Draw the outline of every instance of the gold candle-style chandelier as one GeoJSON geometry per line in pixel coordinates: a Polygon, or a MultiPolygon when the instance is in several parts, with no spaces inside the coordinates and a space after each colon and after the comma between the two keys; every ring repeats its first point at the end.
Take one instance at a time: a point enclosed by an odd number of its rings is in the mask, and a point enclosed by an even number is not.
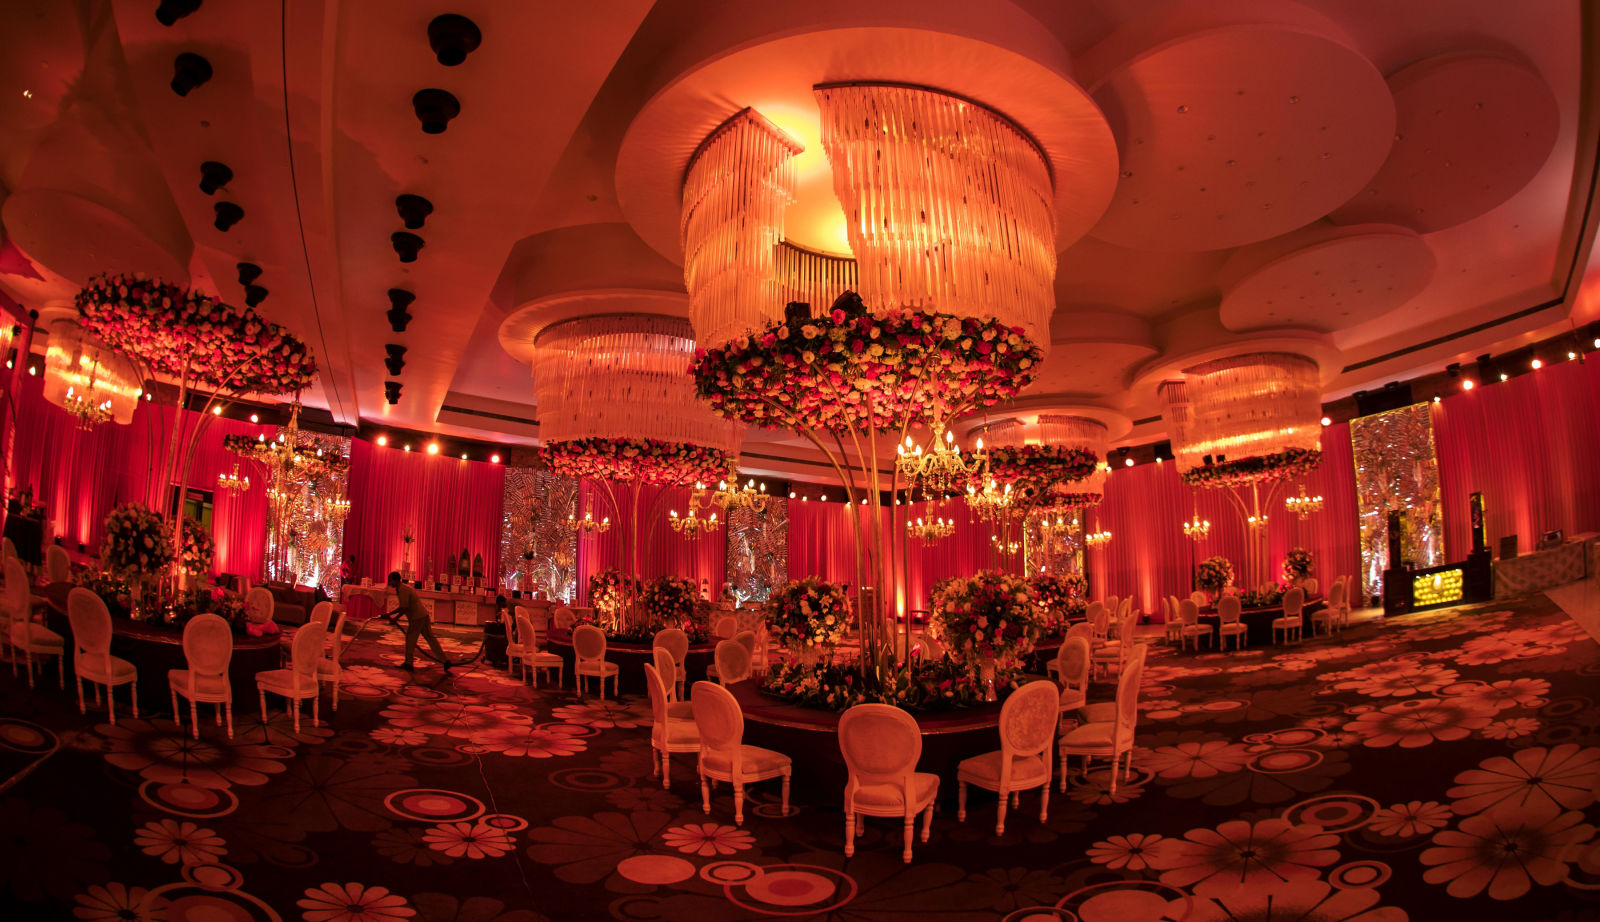
{"type": "Polygon", "coordinates": [[[953,534],[955,527],[953,518],[948,520],[940,516],[929,520],[919,517],[914,521],[907,521],[907,532],[912,537],[924,541],[940,540],[953,534]]]}
{"type": "Polygon", "coordinates": [[[706,518],[699,518],[695,509],[691,507],[686,516],[680,516],[676,510],[671,510],[669,514],[669,524],[673,531],[687,538],[694,539],[714,531],[720,527],[717,513],[713,512],[706,518]]]}
{"type": "Polygon", "coordinates": [[[1109,542],[1112,538],[1112,533],[1105,530],[1101,530],[1086,535],[1084,540],[1087,545],[1093,548],[1098,548],[1103,546],[1109,542]]]}
{"type": "Polygon", "coordinates": [[[985,521],[995,521],[1005,516],[1010,510],[1016,500],[1010,484],[1001,486],[991,477],[981,491],[969,484],[966,500],[970,508],[985,521]]]}
{"type": "Polygon", "coordinates": [[[235,461],[231,472],[217,475],[217,489],[233,494],[238,494],[249,490],[251,485],[248,475],[240,475],[238,462],[235,461]]]}
{"type": "Polygon", "coordinates": [[[1308,496],[1306,488],[1302,483],[1298,496],[1293,496],[1285,498],[1285,508],[1298,516],[1302,520],[1311,514],[1320,511],[1323,507],[1324,501],[1322,496],[1308,496]]]}
{"type": "Polygon", "coordinates": [[[1202,540],[1208,536],[1212,524],[1207,520],[1203,520],[1200,516],[1196,505],[1193,519],[1182,524],[1185,536],[1195,541],[1202,540]]]}
{"type": "Polygon", "coordinates": [[[604,533],[610,530],[611,524],[608,515],[598,522],[593,519],[592,513],[588,513],[580,520],[573,514],[569,514],[567,521],[567,528],[571,531],[581,531],[586,534],[604,533]]]}
{"type": "Polygon", "coordinates": [[[342,523],[347,519],[351,508],[351,504],[348,498],[343,496],[338,496],[328,500],[324,504],[324,515],[331,521],[337,524],[342,523]]]}
{"type": "Polygon", "coordinates": [[[968,458],[963,456],[952,431],[942,429],[934,437],[930,451],[924,452],[911,436],[906,436],[905,445],[897,445],[897,468],[908,484],[932,493],[947,493],[962,482],[978,476],[986,467],[987,458],[981,438],[977,440],[975,450],[968,458]]]}
{"type": "Polygon", "coordinates": [[[991,535],[991,542],[997,551],[1010,554],[1015,553],[1021,549],[1022,545],[1020,541],[1002,539],[1000,535],[991,535]]]}
{"type": "Polygon", "coordinates": [[[1078,522],[1077,518],[1069,519],[1059,514],[1053,519],[1047,516],[1041,519],[1038,524],[1042,536],[1049,539],[1060,539],[1069,537],[1072,531],[1077,528],[1078,522]]]}
{"type": "Polygon", "coordinates": [[[129,424],[142,391],[130,361],[112,352],[97,340],[85,333],[74,320],[63,318],[52,323],[45,359],[43,396],[46,401],[61,407],[73,418],[78,428],[88,430],[107,422],[129,424]]]}
{"type": "MultiPolygon", "coordinates": [[[[750,478],[744,485],[739,485],[736,465],[730,465],[729,477],[719,481],[717,489],[710,494],[710,501],[729,514],[738,509],[747,509],[758,515],[762,514],[766,507],[768,497],[765,483],[757,484],[754,478],[750,478]]],[[[703,485],[696,483],[696,495],[702,494],[704,490],[703,485]]],[[[692,513],[694,504],[693,498],[690,506],[692,513]]]]}

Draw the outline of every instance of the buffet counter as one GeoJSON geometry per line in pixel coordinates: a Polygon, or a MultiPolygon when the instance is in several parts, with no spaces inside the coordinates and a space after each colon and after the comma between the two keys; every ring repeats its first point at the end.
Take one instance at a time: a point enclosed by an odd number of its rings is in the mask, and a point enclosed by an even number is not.
{"type": "MultiPolygon", "coordinates": [[[[497,612],[493,593],[485,597],[481,591],[474,593],[417,589],[423,604],[435,623],[477,627],[495,618],[497,612]]],[[[340,589],[340,601],[348,608],[353,597],[360,595],[368,596],[378,615],[391,611],[396,607],[395,594],[384,585],[366,586],[347,584],[340,589]]]]}

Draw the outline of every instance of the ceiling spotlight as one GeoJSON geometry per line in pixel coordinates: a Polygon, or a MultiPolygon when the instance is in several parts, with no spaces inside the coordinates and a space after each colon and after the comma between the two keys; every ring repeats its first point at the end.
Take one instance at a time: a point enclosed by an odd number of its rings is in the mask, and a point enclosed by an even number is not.
{"type": "Polygon", "coordinates": [[[381,447],[387,445],[387,439],[386,435],[379,435],[376,440],[376,444],[381,447]]]}
{"type": "Polygon", "coordinates": [[[1130,467],[1134,466],[1134,461],[1131,457],[1127,457],[1123,460],[1126,467],[1130,467]]]}
{"type": "Polygon", "coordinates": [[[1595,349],[1600,350],[1600,337],[1594,338],[1593,344],[1595,349]]]}
{"type": "Polygon", "coordinates": [[[1501,372],[1499,376],[1500,381],[1504,382],[1508,380],[1509,376],[1506,372],[1501,372]]]}
{"type": "Polygon", "coordinates": [[[796,492],[792,491],[791,492],[788,498],[793,499],[797,498],[797,496],[796,492]]]}
{"type": "Polygon", "coordinates": [[[468,457],[467,453],[463,453],[460,455],[460,459],[464,461],[468,459],[468,457]]]}
{"type": "Polygon", "coordinates": [[[491,457],[490,462],[494,464],[498,464],[502,461],[498,454],[492,454],[491,457]]]}
{"type": "Polygon", "coordinates": [[[385,313],[393,331],[397,333],[403,333],[412,318],[407,309],[416,297],[413,293],[404,289],[392,288],[387,290],[387,295],[391,303],[391,308],[385,313]]]}
{"type": "Polygon", "coordinates": [[[451,67],[461,65],[468,55],[480,46],[482,38],[481,32],[473,21],[459,14],[444,14],[432,19],[427,28],[429,43],[440,65],[451,67]]]}
{"type": "Polygon", "coordinates": [[[421,196],[412,194],[402,194],[397,197],[395,201],[398,214],[407,229],[414,230],[423,228],[426,219],[433,211],[433,205],[429,200],[421,196]]]}
{"type": "Polygon", "coordinates": [[[1574,351],[1568,351],[1567,356],[1568,360],[1572,360],[1577,358],[1577,353],[1574,351]]]}
{"type": "Polygon", "coordinates": [[[174,61],[174,75],[170,83],[171,88],[178,96],[185,96],[192,90],[208,82],[213,74],[211,65],[205,57],[189,52],[178,54],[174,61]]]}
{"type": "Polygon", "coordinates": [[[164,26],[170,27],[180,19],[198,10],[203,0],[161,0],[155,13],[157,20],[164,26]]]}
{"type": "Polygon", "coordinates": [[[37,366],[30,364],[27,369],[29,376],[37,376],[37,366]]]}
{"type": "Polygon", "coordinates": [[[245,288],[245,302],[248,307],[257,307],[269,294],[269,290],[263,286],[255,285],[247,285],[245,288]]]}
{"type": "Polygon", "coordinates": [[[206,195],[212,195],[220,188],[227,185],[234,177],[232,170],[226,164],[215,161],[205,161],[200,165],[201,179],[199,187],[206,195]]]}
{"type": "Polygon", "coordinates": [[[425,240],[417,235],[404,231],[400,231],[391,234],[391,243],[401,263],[411,263],[417,261],[419,252],[425,245],[425,240]]]}
{"type": "Polygon", "coordinates": [[[397,381],[385,381],[384,388],[386,401],[391,405],[397,404],[400,397],[402,386],[401,382],[397,381]]]}
{"type": "Polygon", "coordinates": [[[213,224],[220,231],[227,231],[245,217],[245,211],[237,204],[230,202],[218,202],[214,207],[215,218],[213,224]]]}
{"type": "Polygon", "coordinates": [[[1531,360],[1530,365],[1532,369],[1537,370],[1541,368],[1543,364],[1542,360],[1536,357],[1531,360]]]}
{"type": "Polygon", "coordinates": [[[236,266],[238,283],[242,286],[250,286],[261,276],[263,271],[260,266],[249,262],[238,262],[236,266]]]}
{"type": "Polygon", "coordinates": [[[385,344],[387,356],[384,361],[388,373],[393,376],[400,375],[405,365],[404,356],[407,350],[405,346],[396,344],[385,344]]]}
{"type": "Polygon", "coordinates": [[[437,442],[430,442],[427,447],[427,453],[435,455],[439,453],[439,446],[437,442]]]}
{"type": "Polygon", "coordinates": [[[222,412],[222,407],[219,405],[217,405],[212,408],[213,415],[220,416],[222,412]]]}
{"type": "Polygon", "coordinates": [[[1454,363],[1451,363],[1446,366],[1446,371],[1449,377],[1454,378],[1459,377],[1461,365],[1458,361],[1454,363]]]}
{"type": "Polygon", "coordinates": [[[429,134],[439,134],[445,131],[449,122],[460,114],[460,103],[454,95],[442,89],[429,88],[418,91],[412,98],[414,111],[421,124],[422,131],[429,134]]]}
{"type": "Polygon", "coordinates": [[[1326,427],[1332,424],[1331,418],[1327,416],[1323,416],[1320,421],[1322,426],[1326,427]]]}
{"type": "Polygon", "coordinates": [[[1432,398],[1432,402],[1436,404],[1441,403],[1442,399],[1440,395],[1436,393],[1432,398]]]}
{"type": "Polygon", "coordinates": [[[1472,379],[1467,379],[1462,382],[1462,390],[1469,391],[1475,387],[1475,383],[1472,379]]]}
{"type": "Polygon", "coordinates": [[[409,452],[413,449],[409,442],[403,445],[403,451],[409,452]]]}

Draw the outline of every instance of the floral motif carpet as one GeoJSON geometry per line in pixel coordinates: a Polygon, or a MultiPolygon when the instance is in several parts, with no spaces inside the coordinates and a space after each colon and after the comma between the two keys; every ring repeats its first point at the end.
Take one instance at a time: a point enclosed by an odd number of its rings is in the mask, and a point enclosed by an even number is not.
{"type": "MultiPolygon", "coordinates": [[[[495,668],[399,671],[399,631],[371,623],[350,648],[339,712],[296,733],[277,703],[265,725],[244,701],[232,741],[205,714],[199,742],[162,713],[105,724],[103,711],[83,716],[49,677],[36,691],[0,672],[0,919],[8,920],[410,922],[538,922],[542,920],[763,920],[1077,919],[1089,922],[1393,922],[1431,919],[1578,922],[1600,919],[1600,648],[1542,595],[1505,606],[1385,619],[1292,647],[1227,654],[1150,650],[1132,777],[1111,793],[1107,770],[1072,776],[1040,822],[1037,791],[1025,793],[996,838],[993,795],[974,791],[966,823],[946,804],[909,866],[900,861],[900,822],[871,819],[852,859],[843,858],[841,813],[806,803],[781,816],[776,782],[754,785],[743,828],[735,828],[725,785],[702,814],[690,756],[675,757],[671,791],[652,776],[646,701],[603,702],[525,686],[495,668]]],[[[458,660],[477,651],[468,637],[445,641],[458,660]]]]}

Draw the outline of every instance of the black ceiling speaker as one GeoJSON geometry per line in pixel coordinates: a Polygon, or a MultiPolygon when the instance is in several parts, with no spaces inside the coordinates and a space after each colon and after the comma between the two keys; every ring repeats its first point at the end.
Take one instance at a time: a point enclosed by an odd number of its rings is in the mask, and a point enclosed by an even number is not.
{"type": "Polygon", "coordinates": [[[480,46],[482,37],[479,29],[473,21],[459,14],[443,14],[432,20],[426,28],[430,45],[441,65],[454,67],[463,63],[467,56],[480,46]]]}
{"type": "Polygon", "coordinates": [[[238,283],[242,286],[248,286],[254,283],[262,274],[262,268],[255,264],[248,262],[239,262],[236,267],[238,274],[238,283]]]}
{"type": "Polygon", "coordinates": [[[460,114],[460,105],[455,96],[445,90],[434,88],[419,90],[413,97],[413,106],[424,133],[439,134],[445,131],[449,122],[460,114]]]}
{"type": "Polygon", "coordinates": [[[192,90],[208,82],[213,74],[211,65],[207,59],[195,53],[187,52],[178,55],[174,62],[174,75],[169,87],[179,96],[186,96],[192,90]]]}
{"type": "Polygon", "coordinates": [[[416,297],[412,292],[403,289],[391,288],[387,293],[391,303],[391,308],[385,313],[393,331],[397,333],[404,333],[411,318],[407,309],[416,297]]]}
{"type": "Polygon", "coordinates": [[[219,231],[226,231],[243,219],[245,212],[240,206],[231,202],[218,202],[214,207],[215,216],[214,225],[219,231]]]}
{"type": "Polygon", "coordinates": [[[400,376],[405,364],[404,357],[407,350],[405,346],[394,344],[386,344],[385,349],[387,353],[385,364],[389,374],[393,376],[400,376]]]}
{"type": "Polygon", "coordinates": [[[398,213],[403,221],[406,228],[413,230],[423,228],[426,219],[433,211],[433,204],[424,197],[412,194],[402,194],[396,198],[395,202],[398,213]]]}
{"type": "Polygon", "coordinates": [[[170,27],[180,19],[193,13],[199,9],[202,4],[202,0],[161,0],[155,14],[158,21],[164,26],[170,27]]]}
{"type": "Polygon", "coordinates": [[[393,405],[398,403],[402,386],[400,382],[396,381],[386,381],[384,385],[385,395],[386,400],[389,404],[393,405]]]}
{"type": "Polygon", "coordinates": [[[410,232],[400,231],[391,235],[391,242],[402,263],[411,263],[417,260],[419,251],[426,245],[424,239],[410,232]]]}
{"type": "Polygon", "coordinates": [[[1366,416],[1407,406],[1414,402],[1410,385],[1391,382],[1377,391],[1361,391],[1354,394],[1357,410],[1357,416],[1366,416]]]}
{"type": "Polygon", "coordinates": [[[246,305],[253,308],[257,306],[268,296],[269,292],[267,288],[256,285],[245,285],[245,301],[246,305]]]}
{"type": "Polygon", "coordinates": [[[200,188],[206,195],[212,195],[220,188],[228,184],[234,177],[232,170],[225,164],[215,161],[205,161],[200,166],[201,175],[200,188]]]}

